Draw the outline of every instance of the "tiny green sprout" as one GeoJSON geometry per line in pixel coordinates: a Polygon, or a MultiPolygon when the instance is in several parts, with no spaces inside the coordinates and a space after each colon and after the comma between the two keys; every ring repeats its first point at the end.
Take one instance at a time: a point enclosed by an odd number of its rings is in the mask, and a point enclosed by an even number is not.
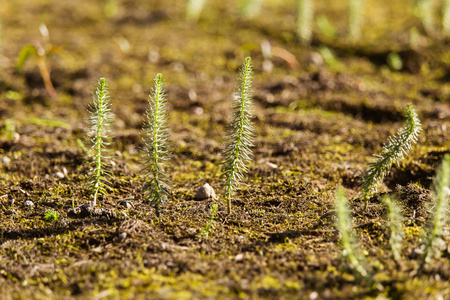
{"type": "Polygon", "coordinates": [[[364,2],[366,0],[350,0],[348,10],[349,14],[348,33],[350,38],[354,41],[360,39],[361,35],[361,29],[362,17],[364,2]]]}
{"type": "Polygon", "coordinates": [[[297,34],[300,40],[303,45],[309,45],[311,41],[314,11],[313,0],[297,0],[297,34]]]}
{"type": "Polygon", "coordinates": [[[206,237],[210,236],[215,228],[214,224],[214,220],[216,217],[218,210],[218,206],[217,204],[213,204],[211,207],[210,212],[210,216],[209,214],[208,219],[204,227],[200,230],[199,235],[202,236],[206,237]]]}
{"type": "Polygon", "coordinates": [[[350,268],[356,273],[354,274],[362,278],[368,278],[369,274],[364,265],[363,257],[359,250],[359,245],[357,241],[352,232],[353,229],[351,216],[350,214],[350,210],[348,207],[347,200],[345,196],[345,192],[343,188],[339,188],[336,194],[335,211],[336,209],[336,226],[341,236],[340,241],[343,249],[342,254],[347,260],[350,264],[350,268]]]}
{"type": "Polygon", "coordinates": [[[390,233],[389,244],[392,251],[392,255],[394,259],[397,263],[401,263],[401,252],[402,244],[404,233],[402,226],[404,220],[400,206],[396,202],[394,198],[393,200],[390,196],[386,196],[382,198],[382,202],[386,205],[388,209],[387,214],[388,223],[387,223],[390,233]]]}
{"type": "Polygon", "coordinates": [[[110,183],[108,179],[110,172],[106,169],[110,166],[106,161],[109,157],[110,134],[112,122],[111,104],[110,102],[107,83],[105,78],[100,78],[93,99],[93,103],[89,108],[90,116],[88,120],[91,138],[90,141],[92,145],[91,151],[93,152],[92,159],[90,163],[91,169],[91,174],[89,180],[89,184],[93,197],[93,205],[96,206],[99,193],[100,194],[106,194],[106,189],[110,183]]]}
{"type": "Polygon", "coordinates": [[[154,207],[159,216],[161,204],[165,203],[167,198],[170,194],[170,181],[168,177],[164,172],[168,167],[166,163],[169,159],[170,154],[167,145],[169,134],[167,124],[167,104],[162,74],[157,74],[154,80],[153,88],[149,100],[150,107],[146,112],[146,119],[143,130],[144,148],[145,162],[143,171],[146,181],[143,189],[145,193],[145,201],[150,203],[150,206],[154,207]]]}
{"type": "Polygon", "coordinates": [[[221,177],[224,181],[222,187],[224,190],[224,196],[227,202],[227,209],[229,215],[231,212],[231,200],[233,193],[244,176],[244,173],[248,171],[247,165],[252,159],[252,150],[254,135],[254,130],[251,123],[253,102],[252,99],[252,84],[251,77],[252,73],[251,58],[247,57],[241,69],[240,80],[238,91],[234,101],[233,112],[231,120],[228,126],[227,134],[225,139],[226,145],[223,152],[222,171],[221,177]]]}
{"type": "Polygon", "coordinates": [[[59,220],[60,216],[59,212],[55,210],[49,209],[45,212],[44,219],[48,222],[55,222],[59,220]]]}
{"type": "Polygon", "coordinates": [[[450,154],[446,154],[440,167],[438,168],[436,176],[433,182],[431,196],[432,194],[431,211],[431,219],[427,230],[428,236],[425,242],[425,248],[423,257],[420,268],[421,269],[433,260],[431,259],[440,257],[442,249],[446,249],[447,245],[444,240],[447,231],[444,228],[449,221],[450,197],[450,154]]]}
{"type": "Polygon", "coordinates": [[[417,139],[422,129],[420,121],[413,105],[410,102],[406,107],[406,122],[405,127],[398,131],[396,135],[389,137],[388,143],[383,146],[381,155],[374,155],[377,160],[368,164],[368,168],[363,175],[363,183],[361,187],[361,193],[362,197],[365,202],[365,208],[367,207],[368,201],[372,195],[376,192],[384,177],[389,173],[393,163],[399,165],[404,158],[412,148],[413,143],[417,142],[417,139]]]}
{"type": "Polygon", "coordinates": [[[189,0],[187,4],[186,11],[186,17],[188,20],[197,21],[198,21],[199,18],[204,6],[206,0],[189,0]]]}
{"type": "Polygon", "coordinates": [[[49,33],[47,27],[42,23],[39,28],[42,36],[43,43],[37,42],[36,45],[25,45],[20,51],[17,63],[17,68],[20,72],[27,60],[31,57],[35,58],[42,78],[46,89],[49,94],[51,98],[55,99],[57,97],[57,93],[52,83],[50,75],[50,71],[47,65],[47,58],[52,54],[59,54],[63,56],[62,49],[54,45],[49,42],[49,33]]]}

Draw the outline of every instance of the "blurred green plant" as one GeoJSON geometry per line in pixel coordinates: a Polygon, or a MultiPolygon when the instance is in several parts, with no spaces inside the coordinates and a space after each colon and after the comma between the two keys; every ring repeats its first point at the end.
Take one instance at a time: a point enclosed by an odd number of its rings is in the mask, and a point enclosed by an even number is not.
{"type": "Polygon", "coordinates": [[[317,18],[316,21],[316,23],[321,33],[322,33],[329,38],[335,38],[337,34],[337,32],[334,26],[333,26],[325,15],[320,14],[317,18]]]}
{"type": "Polygon", "coordinates": [[[389,244],[391,249],[393,258],[398,264],[401,263],[401,250],[402,246],[403,238],[405,234],[402,227],[404,218],[400,206],[396,203],[395,199],[393,199],[387,195],[382,198],[382,202],[387,206],[387,219],[388,221],[387,226],[390,232],[389,244]]]}
{"type": "Polygon", "coordinates": [[[404,158],[412,148],[412,145],[417,142],[417,138],[422,130],[422,126],[414,107],[411,103],[408,103],[406,107],[406,114],[405,112],[406,122],[405,127],[398,131],[397,134],[388,138],[388,143],[383,146],[381,155],[373,155],[377,160],[368,164],[368,169],[364,172],[363,179],[363,183],[361,186],[361,193],[362,197],[365,202],[365,209],[367,208],[368,200],[377,190],[386,175],[389,173],[393,163],[399,165],[404,158]]]}
{"type": "Polygon", "coordinates": [[[264,0],[243,0],[245,1],[241,1],[240,9],[240,14],[245,18],[250,19],[256,17],[260,12],[262,7],[263,1],[264,0]]]}
{"type": "Polygon", "coordinates": [[[445,36],[450,36],[450,0],[443,0],[442,7],[442,24],[443,32],[445,36]]]}
{"type": "Polygon", "coordinates": [[[313,0],[297,0],[297,34],[300,40],[303,45],[309,45],[311,41],[312,35],[312,31],[314,11],[313,0]]]}
{"type": "Polygon", "coordinates": [[[253,145],[254,134],[254,130],[251,122],[253,109],[252,90],[252,69],[251,58],[247,56],[240,72],[240,81],[238,87],[238,91],[234,100],[233,111],[231,120],[228,126],[227,134],[225,140],[226,145],[223,152],[222,171],[221,177],[224,181],[222,187],[224,190],[224,196],[227,202],[227,209],[229,215],[231,212],[231,199],[233,194],[239,183],[244,178],[244,173],[248,171],[247,165],[252,159],[252,150],[250,149],[253,145]]]}
{"type": "Polygon", "coordinates": [[[434,9],[434,1],[430,0],[414,0],[413,5],[413,10],[415,15],[420,19],[425,30],[429,35],[433,34],[435,26],[434,9]]]}
{"type": "Polygon", "coordinates": [[[48,209],[45,214],[44,217],[45,221],[50,222],[55,222],[59,220],[60,216],[59,212],[55,210],[49,209],[48,209]]]}
{"type": "Polygon", "coordinates": [[[352,220],[345,195],[344,189],[342,187],[337,190],[335,203],[336,219],[336,227],[340,234],[340,243],[343,249],[342,256],[348,261],[350,268],[361,280],[369,277],[369,273],[364,265],[366,265],[362,254],[359,249],[359,243],[352,233],[353,229],[352,220]]]}
{"type": "Polygon", "coordinates": [[[217,204],[213,204],[210,209],[210,213],[208,217],[208,219],[204,227],[200,229],[199,236],[208,237],[211,235],[212,235],[214,228],[215,230],[214,222],[216,221],[214,221],[217,215],[218,210],[218,206],[217,204]]]}
{"type": "Polygon", "coordinates": [[[450,203],[450,154],[446,154],[443,159],[442,163],[439,167],[431,189],[432,201],[430,204],[431,219],[428,228],[427,233],[428,235],[424,247],[424,252],[420,268],[421,269],[431,262],[435,258],[440,258],[442,250],[446,249],[448,245],[444,240],[445,235],[450,236],[444,228],[450,221],[449,215],[450,203]]]}
{"type": "Polygon", "coordinates": [[[111,111],[111,106],[107,83],[105,78],[100,78],[93,98],[93,102],[89,108],[90,116],[88,120],[88,126],[90,131],[89,135],[93,135],[90,139],[90,144],[92,144],[91,150],[93,153],[91,162],[89,163],[91,167],[91,174],[89,180],[89,186],[93,196],[93,207],[97,204],[98,195],[107,193],[106,189],[110,184],[109,177],[110,173],[107,169],[111,166],[105,161],[110,158],[108,146],[110,145],[110,133],[113,119],[111,111]]]}
{"type": "Polygon", "coordinates": [[[165,203],[167,198],[170,194],[170,181],[168,177],[164,172],[168,167],[166,163],[169,159],[170,154],[168,150],[168,144],[169,133],[167,125],[167,104],[162,74],[157,74],[154,80],[153,86],[149,102],[150,107],[146,112],[146,119],[143,131],[145,161],[143,170],[146,181],[143,189],[146,194],[145,201],[150,203],[150,206],[154,207],[158,216],[160,213],[160,206],[165,203]]]}
{"type": "Polygon", "coordinates": [[[186,13],[186,19],[197,22],[199,19],[204,6],[206,0],[189,0],[188,4],[187,2],[186,13]]]}
{"type": "Polygon", "coordinates": [[[360,39],[361,35],[361,24],[363,19],[362,14],[363,14],[364,2],[366,0],[349,0],[348,13],[349,18],[348,23],[348,33],[351,40],[355,41],[360,39]]]}
{"type": "Polygon", "coordinates": [[[403,66],[403,62],[400,56],[397,52],[390,52],[387,57],[387,63],[390,69],[394,71],[398,71],[402,70],[403,66]]]}
{"type": "Polygon", "coordinates": [[[52,54],[62,54],[62,49],[50,43],[49,39],[49,33],[47,28],[44,24],[40,24],[39,29],[44,43],[38,42],[34,45],[29,44],[22,47],[17,62],[17,68],[20,72],[26,62],[30,57],[34,57],[36,61],[38,67],[46,89],[51,98],[55,99],[57,97],[57,93],[55,89],[51,80],[50,74],[50,70],[47,65],[47,61],[48,57],[52,54]]]}

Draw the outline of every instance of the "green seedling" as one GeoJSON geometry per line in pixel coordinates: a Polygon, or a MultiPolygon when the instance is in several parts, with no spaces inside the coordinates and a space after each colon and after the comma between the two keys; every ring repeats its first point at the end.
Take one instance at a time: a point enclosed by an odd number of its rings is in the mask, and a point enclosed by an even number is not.
{"type": "Polygon", "coordinates": [[[392,251],[392,255],[394,259],[397,263],[401,263],[401,251],[404,234],[402,227],[403,221],[404,220],[401,209],[394,199],[393,200],[390,196],[386,196],[382,198],[382,202],[388,207],[387,216],[388,221],[387,226],[390,232],[389,244],[392,251]]]}
{"type": "Polygon", "coordinates": [[[246,0],[244,1],[243,1],[240,7],[240,12],[243,17],[249,19],[253,18],[259,14],[261,10],[262,6],[262,0],[246,0]]]}
{"type": "Polygon", "coordinates": [[[206,0],[189,0],[188,4],[187,2],[186,13],[186,17],[188,20],[197,21],[198,21],[204,6],[206,0]]]}
{"type": "Polygon", "coordinates": [[[350,0],[348,10],[349,14],[348,33],[350,38],[354,41],[360,39],[361,35],[362,12],[363,11],[364,1],[366,0],[350,0]]]}
{"type": "Polygon", "coordinates": [[[34,45],[25,45],[20,51],[17,63],[17,68],[20,72],[26,62],[30,57],[34,57],[35,59],[45,86],[45,87],[51,98],[55,99],[57,96],[56,90],[54,88],[50,75],[50,71],[47,65],[47,61],[48,57],[52,54],[62,54],[62,49],[54,45],[49,42],[49,33],[47,27],[42,23],[39,28],[42,36],[43,42],[38,42],[34,45]]]}
{"type": "Polygon", "coordinates": [[[167,144],[169,135],[167,124],[167,104],[162,74],[157,74],[154,80],[153,88],[149,100],[150,107],[146,112],[146,119],[143,131],[145,161],[143,170],[146,181],[143,189],[145,194],[145,201],[150,203],[150,206],[154,207],[158,216],[160,213],[160,206],[165,203],[167,198],[170,194],[170,181],[164,170],[168,168],[166,163],[169,159],[169,153],[167,144]]]}
{"type": "Polygon", "coordinates": [[[60,216],[59,212],[55,210],[49,209],[45,212],[44,219],[48,222],[55,222],[59,220],[60,216]]]}
{"type": "Polygon", "coordinates": [[[353,229],[351,217],[346,198],[345,193],[343,188],[339,188],[336,194],[335,210],[336,212],[336,226],[341,236],[340,241],[343,249],[342,256],[345,257],[356,276],[360,277],[361,279],[368,278],[369,274],[364,265],[363,257],[359,250],[359,245],[356,239],[352,233],[353,229]]]}
{"type": "Polygon", "coordinates": [[[440,167],[439,167],[431,189],[432,200],[431,207],[431,221],[427,230],[428,236],[425,242],[425,246],[424,253],[420,268],[421,269],[432,261],[432,259],[440,257],[442,250],[447,248],[447,245],[443,239],[446,233],[444,228],[449,221],[450,197],[450,154],[446,154],[440,167]]]}
{"type": "Polygon", "coordinates": [[[297,0],[297,34],[300,40],[303,45],[309,45],[311,41],[312,33],[312,28],[314,11],[313,0],[297,0]]]}
{"type": "Polygon", "coordinates": [[[93,102],[89,108],[90,116],[88,120],[91,138],[89,143],[92,145],[91,150],[93,152],[92,159],[90,162],[91,170],[91,174],[89,180],[90,189],[93,196],[93,205],[96,206],[99,193],[100,194],[106,194],[106,189],[110,183],[108,179],[110,173],[107,169],[111,166],[105,161],[110,158],[109,154],[110,150],[108,148],[111,139],[109,135],[111,130],[112,120],[111,105],[109,97],[108,87],[105,78],[100,78],[93,98],[93,102]]]}
{"type": "Polygon", "coordinates": [[[413,10],[416,16],[420,19],[425,30],[428,34],[432,34],[434,31],[435,23],[433,7],[433,2],[435,1],[429,0],[414,0],[413,6],[413,10]]]}
{"type": "Polygon", "coordinates": [[[442,9],[442,26],[444,35],[448,37],[449,35],[450,37],[450,0],[443,0],[442,9]]]}
{"type": "Polygon", "coordinates": [[[215,228],[214,223],[214,219],[216,218],[218,210],[218,206],[217,204],[213,204],[211,207],[210,212],[210,216],[209,214],[208,219],[204,227],[200,230],[199,235],[202,236],[206,237],[210,236],[215,228]]]}
{"type": "Polygon", "coordinates": [[[252,71],[251,58],[247,57],[241,69],[240,76],[240,82],[238,86],[238,92],[235,97],[232,116],[228,128],[227,134],[225,140],[226,145],[224,149],[222,166],[223,170],[221,176],[224,181],[222,187],[224,190],[224,197],[227,202],[227,210],[229,215],[231,212],[231,198],[240,181],[243,179],[244,175],[248,170],[247,164],[252,160],[252,150],[250,149],[253,145],[254,133],[251,120],[252,116],[253,103],[252,96],[252,71]]]}
{"type": "Polygon", "coordinates": [[[369,163],[368,167],[363,176],[363,183],[361,187],[361,193],[362,197],[365,202],[365,208],[367,207],[368,201],[372,195],[376,192],[384,177],[389,173],[393,163],[399,165],[404,158],[412,148],[412,145],[417,142],[417,139],[422,129],[420,121],[413,105],[410,102],[406,107],[406,122],[405,127],[398,131],[396,135],[389,137],[388,143],[383,146],[381,155],[375,155],[376,161],[369,163]]]}

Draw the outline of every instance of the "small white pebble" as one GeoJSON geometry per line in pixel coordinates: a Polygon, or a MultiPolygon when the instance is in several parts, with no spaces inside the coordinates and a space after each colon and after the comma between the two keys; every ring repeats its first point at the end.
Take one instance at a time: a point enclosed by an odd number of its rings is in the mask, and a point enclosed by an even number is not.
{"type": "Polygon", "coordinates": [[[314,292],[313,292],[309,295],[309,299],[313,300],[317,299],[319,295],[318,294],[315,290],[314,292]]]}
{"type": "Polygon", "coordinates": [[[2,160],[3,164],[3,165],[8,166],[10,165],[11,161],[11,159],[9,157],[5,156],[4,156],[2,160]]]}
{"type": "Polygon", "coordinates": [[[27,200],[27,202],[26,200],[24,204],[26,204],[24,205],[30,207],[34,207],[34,203],[30,200],[27,200]]]}
{"type": "Polygon", "coordinates": [[[54,176],[61,179],[65,177],[63,173],[61,172],[57,172],[53,175],[56,175],[54,176]]]}
{"type": "Polygon", "coordinates": [[[197,191],[195,198],[197,200],[203,200],[211,198],[216,199],[216,195],[214,190],[207,182],[206,184],[200,187],[197,191]]]}

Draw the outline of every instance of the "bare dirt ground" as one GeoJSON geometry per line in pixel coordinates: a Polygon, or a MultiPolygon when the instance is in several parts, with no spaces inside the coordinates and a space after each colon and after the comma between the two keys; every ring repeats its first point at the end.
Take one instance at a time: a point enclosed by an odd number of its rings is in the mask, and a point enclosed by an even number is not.
{"type": "Polygon", "coordinates": [[[427,35],[412,11],[412,1],[366,1],[362,39],[352,42],[346,38],[346,3],[316,0],[316,16],[323,15],[336,27],[337,38],[328,37],[314,25],[312,46],[301,46],[295,35],[295,1],[265,1],[262,12],[251,20],[239,14],[239,1],[209,1],[198,23],[185,20],[185,4],[181,1],[110,0],[104,1],[3,0],[0,4],[1,23],[0,130],[0,299],[13,299],[345,299],[386,298],[399,299],[450,299],[450,247],[424,271],[412,277],[419,261],[418,253],[429,216],[430,184],[442,156],[450,151],[449,133],[450,121],[450,43],[439,34],[427,35]],[[233,213],[229,216],[221,198],[220,163],[224,136],[240,66],[247,55],[254,61],[255,142],[254,161],[233,200],[233,213]],[[141,129],[154,74],[162,73],[166,81],[171,135],[172,195],[159,216],[143,201],[142,186],[141,129]],[[112,185],[99,204],[111,213],[77,218],[69,214],[70,209],[92,199],[86,182],[89,172],[84,143],[88,107],[99,76],[108,79],[114,114],[112,185]],[[418,142],[402,166],[395,166],[365,212],[359,193],[361,177],[373,153],[379,153],[384,142],[403,125],[405,105],[413,102],[424,127],[418,142]],[[344,187],[354,214],[355,231],[376,283],[360,282],[342,257],[333,217],[319,218],[333,208],[335,193],[338,187],[344,187]],[[398,196],[406,217],[403,227],[406,233],[400,266],[393,261],[389,250],[384,207],[377,198],[385,193],[398,196]],[[34,58],[30,58],[19,72],[15,64],[23,45],[43,43],[39,28],[42,23],[49,29],[49,43],[63,50],[46,58],[57,97],[50,98],[34,58]],[[218,196],[219,209],[209,236],[199,234],[208,221],[213,200],[195,201],[196,189],[207,182],[214,187],[218,196]],[[269,59],[273,69],[269,71],[260,47],[267,40],[275,51],[289,51],[299,62],[294,68],[277,55],[269,59]],[[57,222],[44,221],[46,210],[54,209],[62,215],[57,222]],[[387,62],[396,52],[403,65],[397,72],[387,62]],[[331,50],[338,62],[324,61],[319,51],[331,50]],[[416,44],[409,41],[416,31],[416,44]]]}

